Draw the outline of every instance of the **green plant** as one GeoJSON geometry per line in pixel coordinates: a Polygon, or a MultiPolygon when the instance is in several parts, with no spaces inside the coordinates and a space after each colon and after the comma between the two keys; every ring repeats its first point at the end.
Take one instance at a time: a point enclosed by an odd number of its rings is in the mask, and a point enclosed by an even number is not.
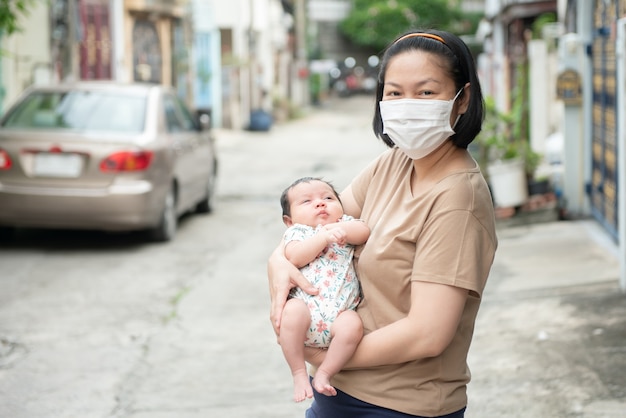
{"type": "Polygon", "coordinates": [[[273,114],[275,118],[279,121],[284,121],[294,119],[301,117],[303,113],[301,108],[293,103],[290,99],[281,95],[275,94],[272,98],[272,102],[273,114]]]}
{"type": "Polygon", "coordinates": [[[392,39],[403,32],[416,28],[438,28],[455,32],[455,28],[463,28],[467,30],[471,29],[472,23],[467,24],[467,18],[460,12],[460,8],[457,2],[453,3],[447,0],[432,0],[419,2],[412,0],[354,0],[349,14],[339,25],[341,31],[352,43],[377,50],[383,49],[388,43],[392,39]]]}
{"type": "Polygon", "coordinates": [[[523,159],[527,177],[532,178],[541,160],[541,154],[533,151],[527,138],[520,134],[523,124],[519,122],[520,117],[516,115],[514,111],[508,112],[502,112],[498,110],[493,97],[486,97],[485,102],[485,118],[481,132],[477,137],[473,149],[473,154],[483,172],[487,173],[486,166],[492,162],[500,160],[523,159]]]}
{"type": "Polygon", "coordinates": [[[546,25],[554,23],[558,21],[555,13],[544,13],[539,15],[532,24],[531,29],[532,27],[532,35],[533,39],[543,39],[543,29],[546,25]]]}
{"type": "Polygon", "coordinates": [[[23,29],[20,21],[22,17],[28,16],[32,7],[34,7],[35,0],[0,0],[0,33],[9,36],[23,29]]]}
{"type": "Polygon", "coordinates": [[[535,176],[538,167],[541,162],[543,155],[533,150],[531,146],[529,141],[525,141],[522,145],[523,149],[521,151],[522,156],[524,160],[525,166],[526,177],[531,181],[535,176]]]}
{"type": "Polygon", "coordinates": [[[322,89],[322,79],[321,74],[317,73],[312,73],[309,78],[309,86],[310,90],[311,100],[313,104],[319,104],[320,100],[320,96],[322,89]]]}
{"type": "Polygon", "coordinates": [[[501,112],[496,107],[495,100],[491,97],[485,97],[485,117],[480,134],[477,136],[476,141],[477,148],[476,153],[481,166],[485,167],[490,161],[515,158],[517,155],[514,139],[512,133],[513,121],[512,114],[501,112]]]}
{"type": "Polygon", "coordinates": [[[523,62],[517,65],[515,69],[515,85],[511,94],[513,98],[510,111],[506,112],[499,111],[493,98],[488,96],[485,100],[485,118],[482,130],[477,139],[478,151],[475,151],[475,156],[484,173],[486,166],[492,161],[516,159],[523,159],[526,175],[529,179],[533,178],[536,170],[541,161],[542,156],[531,148],[529,138],[528,86],[528,68],[527,63],[523,62]]]}

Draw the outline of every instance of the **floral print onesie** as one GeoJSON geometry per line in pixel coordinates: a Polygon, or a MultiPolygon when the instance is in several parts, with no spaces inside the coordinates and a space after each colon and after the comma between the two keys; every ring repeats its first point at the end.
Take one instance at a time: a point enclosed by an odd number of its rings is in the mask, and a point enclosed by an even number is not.
{"type": "MultiPolygon", "coordinates": [[[[303,274],[319,291],[318,295],[310,295],[298,288],[294,288],[290,294],[290,298],[297,298],[303,300],[307,305],[311,314],[311,322],[304,345],[314,347],[328,347],[331,338],[330,327],[339,314],[344,311],[355,309],[360,300],[360,288],[353,265],[354,246],[349,244],[341,245],[334,243],[327,247],[318,257],[300,270],[303,274]]],[[[294,224],[285,231],[284,240],[285,244],[291,241],[302,241],[316,234],[321,226],[315,228],[300,224],[294,224]]],[[[339,221],[353,220],[351,216],[345,215],[339,221]]]]}

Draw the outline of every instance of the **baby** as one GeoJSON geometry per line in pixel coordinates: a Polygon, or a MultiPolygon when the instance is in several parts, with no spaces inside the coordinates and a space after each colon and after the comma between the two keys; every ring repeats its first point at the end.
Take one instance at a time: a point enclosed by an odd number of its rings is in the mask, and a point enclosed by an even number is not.
{"type": "Polygon", "coordinates": [[[294,401],[300,402],[313,396],[312,386],[318,393],[333,396],[337,393],[329,381],[351,357],[363,335],[363,326],[360,318],[354,310],[360,301],[360,288],[353,266],[354,246],[362,244],[368,239],[370,231],[365,223],[344,214],[342,204],[337,193],[332,185],[318,178],[306,177],[296,181],[283,192],[281,199],[284,223],[288,228],[284,235],[285,255],[320,292],[316,295],[310,295],[297,288],[293,289],[284,309],[280,331],[279,342],[294,379],[294,401]],[[311,385],[304,360],[304,345],[312,347],[329,348],[324,361],[317,369],[311,385]]]}

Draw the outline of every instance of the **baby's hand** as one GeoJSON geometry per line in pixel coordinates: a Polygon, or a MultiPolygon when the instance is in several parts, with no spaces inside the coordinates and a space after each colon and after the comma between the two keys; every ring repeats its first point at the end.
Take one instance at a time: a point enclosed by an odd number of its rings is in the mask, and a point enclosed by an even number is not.
{"type": "Polygon", "coordinates": [[[346,239],[347,235],[345,230],[342,228],[337,226],[337,224],[331,224],[324,227],[323,231],[325,231],[327,244],[336,243],[340,245],[344,245],[346,243],[346,239]]]}

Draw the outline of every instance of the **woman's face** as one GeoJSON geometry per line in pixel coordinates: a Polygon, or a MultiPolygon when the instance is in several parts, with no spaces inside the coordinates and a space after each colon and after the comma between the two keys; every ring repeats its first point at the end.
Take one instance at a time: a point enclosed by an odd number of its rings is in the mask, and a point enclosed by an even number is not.
{"type": "MultiPolygon", "coordinates": [[[[399,54],[389,60],[384,79],[382,100],[407,99],[423,99],[450,100],[454,98],[458,92],[444,60],[437,55],[418,50],[411,50],[399,54]]],[[[452,126],[458,115],[466,112],[469,101],[469,83],[464,86],[465,93],[454,104],[450,120],[452,126]]]]}
{"type": "Polygon", "coordinates": [[[427,52],[416,50],[412,50],[399,54],[389,60],[385,75],[385,82],[383,88],[383,100],[404,99],[427,99],[450,100],[456,95],[454,80],[450,77],[442,59],[438,56],[427,52]]]}

